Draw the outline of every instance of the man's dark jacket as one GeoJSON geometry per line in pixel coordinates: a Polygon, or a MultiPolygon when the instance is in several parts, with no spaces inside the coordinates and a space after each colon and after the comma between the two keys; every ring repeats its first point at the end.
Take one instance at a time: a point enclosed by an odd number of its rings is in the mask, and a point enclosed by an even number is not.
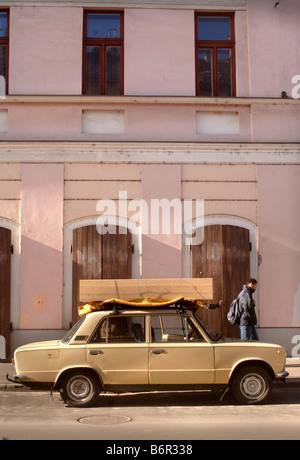
{"type": "Polygon", "coordinates": [[[243,285],[243,289],[239,295],[239,308],[242,313],[239,325],[242,326],[255,326],[257,323],[257,319],[255,310],[255,306],[253,302],[252,296],[255,291],[254,289],[247,285],[243,285]]]}

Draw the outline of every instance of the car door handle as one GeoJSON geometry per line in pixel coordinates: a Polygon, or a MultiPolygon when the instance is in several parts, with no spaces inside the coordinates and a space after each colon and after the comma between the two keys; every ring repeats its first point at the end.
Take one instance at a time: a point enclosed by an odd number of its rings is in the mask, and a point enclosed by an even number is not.
{"type": "Polygon", "coordinates": [[[89,354],[93,356],[100,355],[98,354],[103,354],[103,351],[101,350],[89,350],[88,353],[89,354]]]}
{"type": "Polygon", "coordinates": [[[151,353],[156,354],[162,354],[167,352],[163,349],[153,349],[152,348],[151,353]]]}

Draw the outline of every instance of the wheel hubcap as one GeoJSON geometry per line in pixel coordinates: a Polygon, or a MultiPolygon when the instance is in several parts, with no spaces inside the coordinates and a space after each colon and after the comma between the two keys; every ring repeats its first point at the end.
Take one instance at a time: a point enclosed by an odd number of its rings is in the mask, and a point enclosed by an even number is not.
{"type": "Polygon", "coordinates": [[[87,399],[88,398],[90,394],[92,389],[92,385],[90,381],[86,377],[80,376],[78,376],[69,382],[69,393],[72,398],[78,400],[78,399],[83,400],[87,399]]]}
{"type": "Polygon", "coordinates": [[[265,393],[266,389],[266,384],[264,380],[261,376],[254,374],[256,375],[249,375],[245,376],[241,383],[241,390],[244,395],[249,399],[259,399],[265,393]]]}

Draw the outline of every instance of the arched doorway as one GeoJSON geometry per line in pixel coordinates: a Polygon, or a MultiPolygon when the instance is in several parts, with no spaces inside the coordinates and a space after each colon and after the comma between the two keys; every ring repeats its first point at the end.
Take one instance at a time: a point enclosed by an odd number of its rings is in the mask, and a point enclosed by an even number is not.
{"type": "Polygon", "coordinates": [[[0,359],[7,359],[10,352],[10,335],[11,313],[10,315],[11,307],[11,266],[12,244],[11,230],[6,228],[0,227],[0,336],[3,337],[0,344],[1,347],[0,352],[0,359]]]}
{"type": "Polygon", "coordinates": [[[112,231],[102,234],[97,231],[96,225],[86,225],[73,230],[72,251],[72,325],[78,320],[79,292],[79,281],[82,279],[128,279],[132,277],[132,257],[134,250],[130,229],[116,225],[112,231]]]}
{"type": "MultiPolygon", "coordinates": [[[[10,360],[16,345],[16,336],[20,327],[20,312],[19,312],[20,298],[20,228],[18,224],[8,219],[0,217],[0,336],[4,337],[5,343],[5,348],[6,360],[10,360]]],[[[3,338],[1,342],[3,345],[3,338]]]]}
{"type": "Polygon", "coordinates": [[[237,326],[232,326],[227,320],[227,313],[232,301],[238,294],[250,275],[250,254],[251,250],[250,233],[249,229],[232,225],[218,225],[206,225],[204,229],[204,238],[201,244],[191,246],[192,266],[192,277],[214,277],[214,297],[213,302],[217,303],[222,299],[222,305],[220,309],[209,311],[202,311],[201,315],[204,321],[214,330],[219,334],[228,337],[239,337],[239,330],[237,326]]]}

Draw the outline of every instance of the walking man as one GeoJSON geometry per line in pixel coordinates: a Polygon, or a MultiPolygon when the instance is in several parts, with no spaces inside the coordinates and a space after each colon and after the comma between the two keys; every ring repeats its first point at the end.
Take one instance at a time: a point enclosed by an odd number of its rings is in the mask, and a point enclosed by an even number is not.
{"type": "Polygon", "coordinates": [[[255,309],[256,302],[252,297],[257,287],[258,282],[254,278],[250,278],[248,284],[243,286],[243,289],[239,295],[239,303],[240,311],[242,312],[239,325],[240,328],[241,340],[259,340],[259,338],[256,330],[257,320],[255,309]]]}

